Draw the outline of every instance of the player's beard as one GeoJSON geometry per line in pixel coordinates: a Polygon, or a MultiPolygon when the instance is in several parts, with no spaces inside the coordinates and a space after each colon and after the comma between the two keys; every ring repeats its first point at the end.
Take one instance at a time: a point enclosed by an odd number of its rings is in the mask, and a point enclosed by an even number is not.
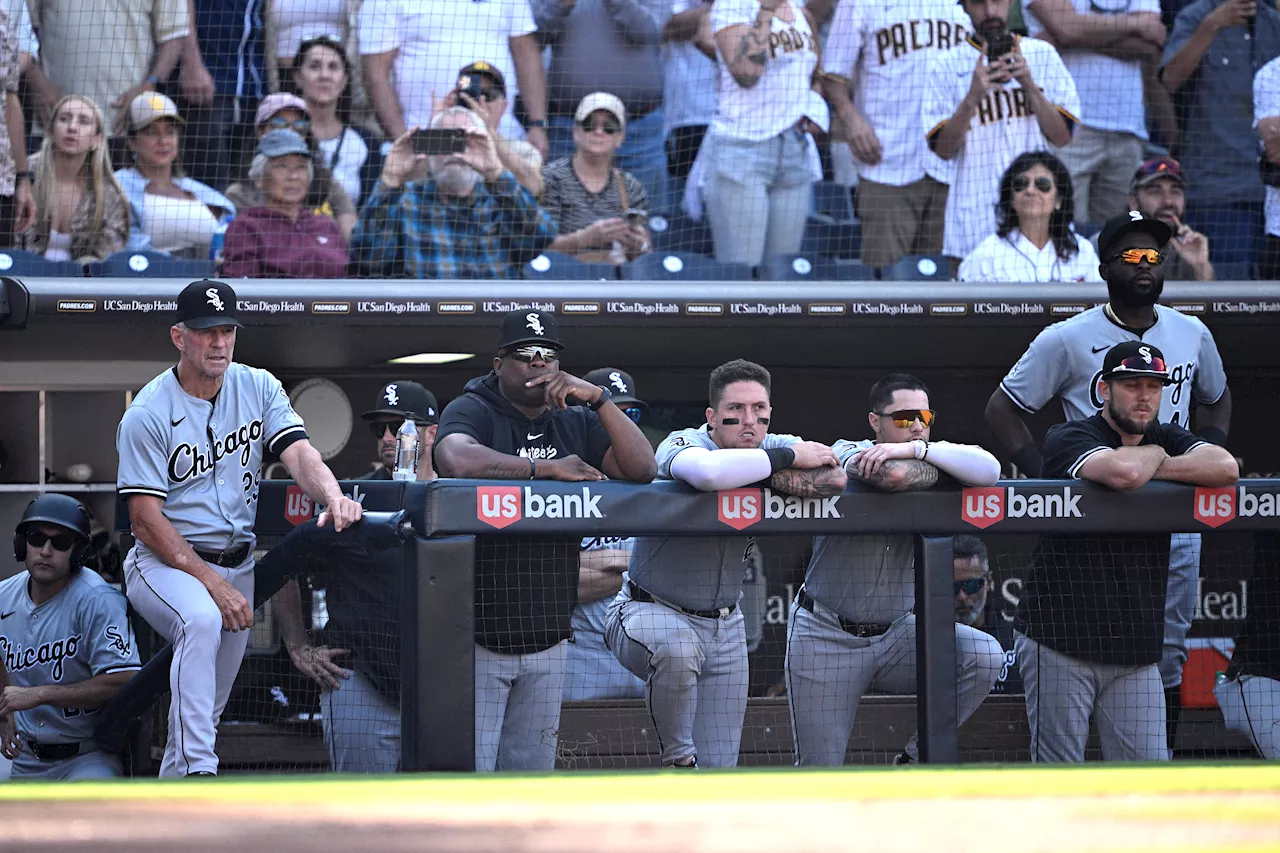
{"type": "Polygon", "coordinates": [[[1121,414],[1113,401],[1108,401],[1108,411],[1113,422],[1126,433],[1132,435],[1146,435],[1154,426],[1156,422],[1155,416],[1144,426],[1130,418],[1121,414]]]}
{"type": "Polygon", "coordinates": [[[1152,306],[1158,302],[1162,293],[1164,283],[1162,276],[1154,276],[1154,286],[1147,293],[1139,293],[1131,285],[1108,282],[1107,286],[1110,300],[1126,307],[1135,308],[1152,306]]]}

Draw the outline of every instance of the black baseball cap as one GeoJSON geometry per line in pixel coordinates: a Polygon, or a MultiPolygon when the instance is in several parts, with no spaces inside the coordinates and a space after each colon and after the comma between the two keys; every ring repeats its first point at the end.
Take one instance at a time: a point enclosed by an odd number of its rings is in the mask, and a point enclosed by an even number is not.
{"type": "Polygon", "coordinates": [[[560,350],[564,348],[559,339],[558,326],[553,313],[530,309],[510,311],[501,322],[499,334],[498,349],[503,350],[524,344],[543,344],[560,350]]]}
{"type": "Polygon", "coordinates": [[[1161,351],[1153,345],[1140,341],[1125,341],[1112,347],[1104,357],[1103,368],[1100,378],[1106,380],[1142,377],[1158,377],[1164,385],[1174,384],[1169,376],[1166,362],[1161,351]]]}
{"type": "Polygon", "coordinates": [[[435,396],[419,383],[408,380],[394,380],[387,383],[380,389],[374,408],[363,413],[361,417],[366,420],[374,420],[380,417],[396,417],[405,418],[412,412],[415,422],[430,424],[439,424],[439,408],[435,396]]]}
{"type": "Polygon", "coordinates": [[[186,286],[178,296],[176,323],[181,323],[191,329],[204,329],[221,326],[244,327],[236,317],[237,296],[232,287],[225,283],[209,279],[202,279],[186,286]]]}
{"type": "Polygon", "coordinates": [[[636,386],[630,374],[618,368],[603,367],[588,372],[582,378],[589,383],[605,387],[609,389],[612,395],[612,400],[618,407],[624,407],[629,404],[647,409],[647,404],[636,396],[636,386]]]}
{"type": "Polygon", "coordinates": [[[501,71],[486,61],[474,61],[459,70],[458,88],[466,89],[470,82],[464,83],[462,78],[472,74],[483,74],[489,77],[505,92],[505,80],[501,71]]]}
{"type": "Polygon", "coordinates": [[[1114,244],[1131,232],[1139,231],[1147,233],[1154,237],[1159,248],[1165,246],[1172,237],[1172,228],[1161,220],[1146,217],[1138,211],[1132,210],[1108,219],[1100,233],[1098,243],[1100,259],[1105,263],[1113,254],[1114,244]]]}

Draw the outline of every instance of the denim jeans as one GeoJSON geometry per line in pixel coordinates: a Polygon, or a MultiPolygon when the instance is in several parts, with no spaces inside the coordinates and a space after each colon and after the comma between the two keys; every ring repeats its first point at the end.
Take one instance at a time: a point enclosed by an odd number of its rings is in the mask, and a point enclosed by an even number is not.
{"type": "MultiPolygon", "coordinates": [[[[650,214],[666,214],[674,208],[668,180],[662,109],[658,108],[644,116],[627,122],[625,140],[615,156],[615,166],[633,175],[643,184],[650,197],[650,214]]],[[[550,149],[547,163],[574,154],[573,129],[575,123],[572,116],[553,116],[549,118],[548,136],[550,149]]]]}
{"type": "Polygon", "coordinates": [[[811,204],[813,174],[810,170],[806,136],[796,129],[790,129],[774,137],[757,142],[722,136],[710,131],[704,144],[709,146],[706,178],[703,190],[707,215],[714,240],[717,262],[759,265],[766,257],[799,252],[811,204]]]}

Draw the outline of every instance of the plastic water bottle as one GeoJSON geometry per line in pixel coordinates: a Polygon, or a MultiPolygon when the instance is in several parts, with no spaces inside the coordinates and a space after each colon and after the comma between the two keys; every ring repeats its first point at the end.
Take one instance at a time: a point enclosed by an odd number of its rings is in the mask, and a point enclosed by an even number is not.
{"type": "Polygon", "coordinates": [[[397,434],[396,461],[392,479],[399,481],[412,481],[418,477],[416,472],[420,447],[419,436],[412,413],[408,413],[397,434]]]}

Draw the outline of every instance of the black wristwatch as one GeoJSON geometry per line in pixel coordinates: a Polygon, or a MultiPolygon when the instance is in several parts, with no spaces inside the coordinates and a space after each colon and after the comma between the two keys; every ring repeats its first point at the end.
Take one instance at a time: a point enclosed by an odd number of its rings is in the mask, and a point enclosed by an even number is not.
{"type": "Polygon", "coordinates": [[[34,172],[29,170],[21,171],[15,173],[15,183],[20,180],[24,179],[34,182],[34,172]]]}
{"type": "Polygon", "coordinates": [[[588,405],[588,409],[593,412],[597,412],[602,406],[611,400],[612,394],[608,387],[602,386],[598,386],[602,392],[599,397],[595,402],[588,405]]]}

